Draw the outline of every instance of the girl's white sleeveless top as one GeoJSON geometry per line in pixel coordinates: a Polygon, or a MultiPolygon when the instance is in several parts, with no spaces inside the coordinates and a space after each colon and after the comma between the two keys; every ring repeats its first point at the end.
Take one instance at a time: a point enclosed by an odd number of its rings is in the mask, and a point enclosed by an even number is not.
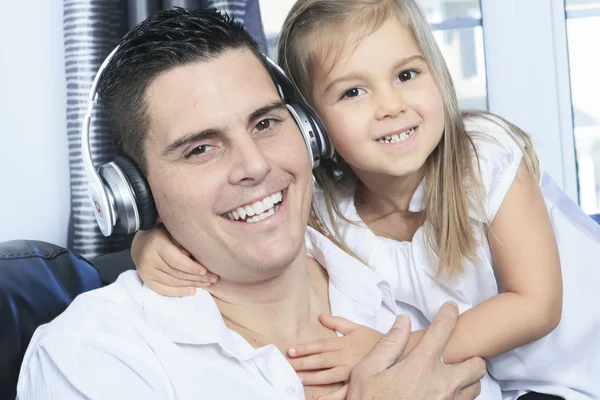
{"type": "MultiPolygon", "coordinates": [[[[488,360],[488,371],[499,383],[505,399],[513,399],[529,391],[553,394],[570,400],[585,399],[600,399],[600,227],[589,217],[566,195],[547,173],[542,171],[540,185],[557,239],[563,275],[563,312],[560,324],[552,333],[539,340],[488,360]]],[[[341,213],[355,224],[336,218],[340,234],[352,251],[390,284],[396,301],[416,307],[430,321],[444,302],[451,300],[457,303],[461,313],[498,294],[501,289],[484,228],[478,228],[482,239],[476,254],[480,260],[476,263],[466,262],[466,272],[462,278],[451,283],[443,278],[436,285],[434,281],[437,265],[437,256],[427,254],[423,227],[419,228],[411,242],[400,242],[375,235],[359,217],[352,198],[344,198],[339,200],[341,213]]],[[[514,180],[522,159],[522,151],[506,131],[500,121],[492,122],[480,117],[466,122],[470,132],[484,132],[488,136],[475,137],[480,163],[487,220],[472,209],[470,213],[474,224],[480,227],[484,221],[492,221],[514,180]]],[[[425,184],[423,180],[411,199],[410,211],[420,211],[423,207],[425,184]]],[[[321,191],[315,190],[315,196],[323,216],[327,215],[321,191]]]]}

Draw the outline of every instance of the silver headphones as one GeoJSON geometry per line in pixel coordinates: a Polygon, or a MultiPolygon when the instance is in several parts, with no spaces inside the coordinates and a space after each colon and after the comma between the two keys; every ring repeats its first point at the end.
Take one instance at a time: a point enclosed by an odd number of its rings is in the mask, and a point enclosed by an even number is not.
{"type": "MultiPolygon", "coordinates": [[[[145,179],[133,161],[120,155],[109,163],[102,165],[96,170],[92,161],[89,137],[92,113],[98,99],[97,86],[103,72],[119,48],[118,45],[102,63],[94,78],[88,97],[87,111],[83,121],[81,133],[82,138],[81,142],[83,163],[88,182],[88,193],[93,206],[93,211],[100,229],[104,236],[109,236],[113,233],[133,233],[140,229],[147,230],[155,227],[157,214],[151,192],[145,179]]],[[[282,69],[274,62],[263,55],[281,97],[300,130],[306,144],[313,169],[317,167],[322,160],[333,157],[334,151],[322,122],[316,113],[306,102],[282,69]]]]}

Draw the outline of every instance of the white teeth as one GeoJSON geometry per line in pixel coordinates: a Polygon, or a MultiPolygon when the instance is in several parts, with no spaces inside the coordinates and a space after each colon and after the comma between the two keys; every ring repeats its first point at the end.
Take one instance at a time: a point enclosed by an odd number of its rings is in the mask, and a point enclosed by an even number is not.
{"type": "Polygon", "coordinates": [[[271,197],[269,196],[267,196],[263,201],[263,202],[265,209],[269,209],[273,207],[274,203],[271,197]]]}
{"type": "Polygon", "coordinates": [[[415,132],[415,128],[414,128],[402,133],[384,137],[376,140],[379,143],[396,143],[401,142],[409,138],[415,132]]]}
{"type": "Polygon", "coordinates": [[[224,215],[231,220],[244,220],[249,223],[257,222],[273,215],[279,209],[279,204],[283,198],[282,192],[278,192],[266,197],[263,200],[254,202],[253,204],[242,207],[239,207],[234,210],[224,215]]]}
{"type": "Polygon", "coordinates": [[[274,204],[279,202],[282,201],[282,193],[280,192],[278,192],[270,196],[274,204]]]}
{"type": "Polygon", "coordinates": [[[254,203],[253,203],[251,207],[253,208],[255,215],[259,215],[263,213],[265,211],[265,207],[262,202],[263,201],[258,201],[254,203]]]}
{"type": "Polygon", "coordinates": [[[261,214],[248,219],[246,222],[251,223],[257,222],[274,215],[275,211],[275,209],[273,208],[269,210],[268,211],[261,214]]]}

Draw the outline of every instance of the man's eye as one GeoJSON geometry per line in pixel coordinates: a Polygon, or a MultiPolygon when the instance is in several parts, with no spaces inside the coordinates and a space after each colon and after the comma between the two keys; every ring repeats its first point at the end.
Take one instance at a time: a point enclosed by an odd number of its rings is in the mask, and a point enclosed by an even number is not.
{"type": "Polygon", "coordinates": [[[359,96],[365,93],[364,89],[354,88],[352,88],[345,92],[342,96],[342,98],[351,98],[359,96]]]}
{"type": "Polygon", "coordinates": [[[273,128],[274,125],[278,122],[280,122],[276,119],[272,118],[265,118],[257,123],[253,129],[253,133],[266,131],[273,128]]]}
{"type": "Polygon", "coordinates": [[[414,70],[408,70],[400,73],[397,78],[400,82],[405,82],[410,80],[414,78],[418,75],[418,72],[414,70]]]}
{"type": "Polygon", "coordinates": [[[211,151],[215,148],[211,145],[199,145],[194,148],[184,157],[189,158],[196,156],[199,156],[211,151]]]}

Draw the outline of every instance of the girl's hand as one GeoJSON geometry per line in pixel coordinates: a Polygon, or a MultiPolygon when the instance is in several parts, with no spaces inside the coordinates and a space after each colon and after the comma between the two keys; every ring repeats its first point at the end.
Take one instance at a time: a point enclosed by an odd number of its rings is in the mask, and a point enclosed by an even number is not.
{"type": "Polygon", "coordinates": [[[183,297],[193,295],[197,286],[206,287],[218,281],[218,276],[209,272],[205,267],[192,259],[190,253],[185,250],[172,238],[162,224],[149,231],[137,231],[132,244],[131,255],[141,279],[152,289],[160,294],[171,297],[183,297]]]}
{"type": "MultiPolygon", "coordinates": [[[[343,337],[321,339],[290,348],[288,352],[292,358],[290,362],[305,386],[322,385],[348,381],[353,367],[365,357],[382,337],[382,334],[370,328],[356,324],[342,317],[320,315],[319,320],[327,328],[332,329],[344,335],[343,337]]],[[[333,399],[338,392],[343,393],[347,390],[347,386],[332,395],[323,397],[321,399],[333,399]]]]}

